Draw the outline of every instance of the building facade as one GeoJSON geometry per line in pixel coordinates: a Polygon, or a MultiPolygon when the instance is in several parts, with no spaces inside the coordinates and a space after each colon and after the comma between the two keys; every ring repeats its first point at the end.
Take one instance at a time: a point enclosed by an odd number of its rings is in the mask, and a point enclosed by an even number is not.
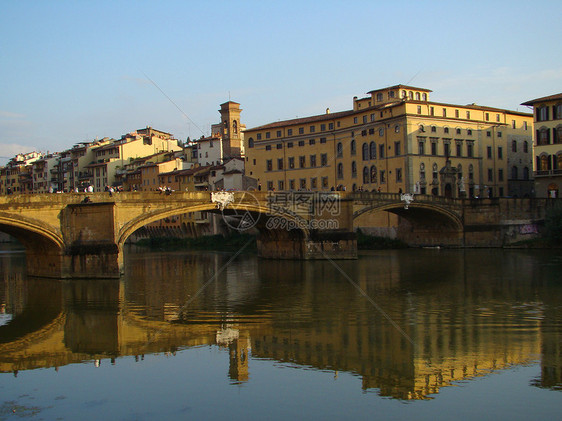
{"type": "Polygon", "coordinates": [[[399,193],[431,194],[452,197],[492,197],[513,195],[528,196],[532,194],[532,114],[475,105],[457,105],[430,101],[431,90],[402,85],[370,91],[366,98],[353,97],[353,109],[332,114],[328,108],[325,114],[277,122],[245,130],[246,175],[257,178],[260,184],[269,190],[357,190],[399,193]],[[509,169],[515,159],[523,168],[515,173],[509,169]],[[511,155],[514,140],[517,144],[517,157],[511,155]]]}
{"type": "Polygon", "coordinates": [[[521,105],[532,106],[534,111],[535,138],[534,141],[535,169],[535,187],[537,197],[546,198],[544,197],[556,198],[560,197],[560,188],[562,185],[562,93],[539,98],[528,101],[521,105]]]}

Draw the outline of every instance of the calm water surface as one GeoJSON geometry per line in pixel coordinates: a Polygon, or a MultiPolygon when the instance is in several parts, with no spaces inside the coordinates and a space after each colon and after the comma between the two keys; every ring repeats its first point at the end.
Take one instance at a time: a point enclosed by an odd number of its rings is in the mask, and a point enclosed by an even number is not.
{"type": "Polygon", "coordinates": [[[26,278],[24,255],[4,245],[0,252],[0,419],[88,420],[245,419],[559,419],[562,402],[562,256],[556,251],[484,250],[411,250],[363,252],[358,261],[265,261],[246,253],[231,261],[232,254],[207,252],[167,253],[127,250],[125,274],[121,280],[67,281],[26,278]]]}

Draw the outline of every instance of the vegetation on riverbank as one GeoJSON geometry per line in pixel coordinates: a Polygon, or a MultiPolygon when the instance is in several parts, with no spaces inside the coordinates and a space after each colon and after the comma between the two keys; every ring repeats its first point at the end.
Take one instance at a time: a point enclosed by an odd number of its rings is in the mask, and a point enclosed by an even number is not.
{"type": "Polygon", "coordinates": [[[203,250],[226,251],[236,251],[245,246],[247,250],[256,250],[256,237],[248,234],[240,234],[236,233],[225,236],[219,235],[205,236],[193,238],[157,237],[139,240],[135,245],[154,249],[175,251],[176,250],[203,250]]]}
{"type": "Polygon", "coordinates": [[[358,228],[356,232],[357,236],[357,246],[359,250],[368,250],[391,249],[399,249],[408,248],[408,245],[400,240],[383,237],[369,235],[365,234],[358,228]]]}

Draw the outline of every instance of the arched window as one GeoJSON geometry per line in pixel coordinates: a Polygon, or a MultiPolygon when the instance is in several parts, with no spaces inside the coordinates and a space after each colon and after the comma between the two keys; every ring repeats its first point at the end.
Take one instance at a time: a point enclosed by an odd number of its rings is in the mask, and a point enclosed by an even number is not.
{"type": "Polygon", "coordinates": [[[435,183],[438,179],[438,167],[436,163],[434,163],[433,166],[432,177],[433,175],[433,180],[435,183]]]}
{"type": "Polygon", "coordinates": [[[469,166],[469,179],[472,180],[473,180],[474,176],[474,171],[473,166],[471,163],[469,166]]]}
{"type": "Polygon", "coordinates": [[[372,165],[370,169],[370,179],[371,183],[377,183],[377,171],[376,166],[372,165]]]}
{"type": "Polygon", "coordinates": [[[528,167],[524,167],[523,172],[523,179],[525,180],[529,180],[529,169],[528,167]]]}
{"type": "Polygon", "coordinates": [[[426,177],[425,174],[425,165],[424,163],[420,163],[420,180],[423,181],[424,181],[426,177]]]}
{"type": "Polygon", "coordinates": [[[515,165],[514,167],[513,165],[511,173],[511,177],[513,180],[517,180],[518,178],[518,169],[515,165]]]}
{"type": "Polygon", "coordinates": [[[232,126],[233,128],[233,133],[237,133],[238,131],[238,125],[236,120],[233,120],[232,126]]]}
{"type": "Polygon", "coordinates": [[[427,101],[427,93],[423,93],[423,97],[422,95],[423,101],[427,101]]]}
{"type": "Polygon", "coordinates": [[[418,92],[416,92],[415,97],[416,95],[416,100],[418,100],[419,102],[420,98],[420,93],[418,92]]]}
{"type": "Polygon", "coordinates": [[[375,142],[370,142],[370,159],[376,159],[376,146],[375,142]]]}
{"type": "Polygon", "coordinates": [[[458,180],[461,180],[463,178],[462,165],[460,164],[458,164],[457,169],[457,176],[458,180]]]}
{"type": "Polygon", "coordinates": [[[413,100],[414,96],[413,97],[413,92],[411,91],[409,91],[409,99],[412,100],[413,100]]]}
{"type": "Polygon", "coordinates": [[[337,157],[342,157],[343,155],[343,146],[341,142],[338,142],[337,147],[337,157]]]}
{"type": "Polygon", "coordinates": [[[526,141],[524,141],[523,146],[523,151],[524,153],[528,153],[528,142],[526,141]]]}
{"type": "Polygon", "coordinates": [[[547,155],[543,155],[541,156],[540,157],[540,170],[543,171],[548,171],[549,158],[547,155]]]}
{"type": "Polygon", "coordinates": [[[557,170],[562,169],[562,154],[558,154],[556,157],[555,161],[555,165],[556,165],[554,169],[557,170]]]}
{"type": "Polygon", "coordinates": [[[351,155],[356,155],[356,143],[355,139],[352,139],[350,145],[350,149],[351,155]]]}
{"type": "Polygon", "coordinates": [[[338,163],[337,168],[337,178],[339,179],[343,179],[343,165],[342,163],[338,163]]]}
{"type": "Polygon", "coordinates": [[[362,159],[365,161],[369,159],[369,148],[367,143],[363,143],[362,148],[362,159]]]}
{"type": "Polygon", "coordinates": [[[407,97],[407,93],[404,89],[402,92],[402,98],[406,99],[405,98],[407,97]]]}
{"type": "Polygon", "coordinates": [[[363,169],[363,184],[368,184],[369,182],[369,170],[367,166],[366,165],[363,169]]]}
{"type": "Polygon", "coordinates": [[[248,146],[249,148],[253,148],[254,146],[254,140],[253,138],[249,138],[248,142],[248,146]]]}
{"type": "Polygon", "coordinates": [[[351,174],[352,178],[356,178],[357,176],[357,166],[355,161],[352,161],[351,168],[351,174]]]}

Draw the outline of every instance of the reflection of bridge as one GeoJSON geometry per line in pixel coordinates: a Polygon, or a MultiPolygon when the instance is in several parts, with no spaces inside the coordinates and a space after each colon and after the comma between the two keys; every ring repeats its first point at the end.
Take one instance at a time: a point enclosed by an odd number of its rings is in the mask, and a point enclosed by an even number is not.
{"type": "MultiPolygon", "coordinates": [[[[353,233],[359,219],[374,212],[386,212],[396,215],[398,237],[411,245],[474,246],[501,246],[524,235],[537,234],[537,224],[544,219],[545,209],[554,202],[543,199],[492,199],[480,200],[456,199],[428,196],[417,196],[408,205],[399,194],[326,192],[322,193],[296,192],[290,193],[234,192],[223,213],[245,213],[260,232],[258,239],[258,252],[262,257],[303,259],[326,258],[356,258],[356,241],[353,233]],[[271,219],[280,217],[291,224],[267,224],[271,219]],[[317,206],[328,201],[331,207],[317,206]]],[[[26,247],[28,272],[32,275],[54,277],[118,277],[122,268],[122,250],[127,238],[139,228],[154,221],[179,214],[201,211],[218,211],[210,192],[176,193],[168,195],[151,192],[118,193],[110,197],[108,193],[88,194],[89,203],[84,203],[87,194],[16,195],[0,197],[0,230],[17,238],[26,247]]]]}

